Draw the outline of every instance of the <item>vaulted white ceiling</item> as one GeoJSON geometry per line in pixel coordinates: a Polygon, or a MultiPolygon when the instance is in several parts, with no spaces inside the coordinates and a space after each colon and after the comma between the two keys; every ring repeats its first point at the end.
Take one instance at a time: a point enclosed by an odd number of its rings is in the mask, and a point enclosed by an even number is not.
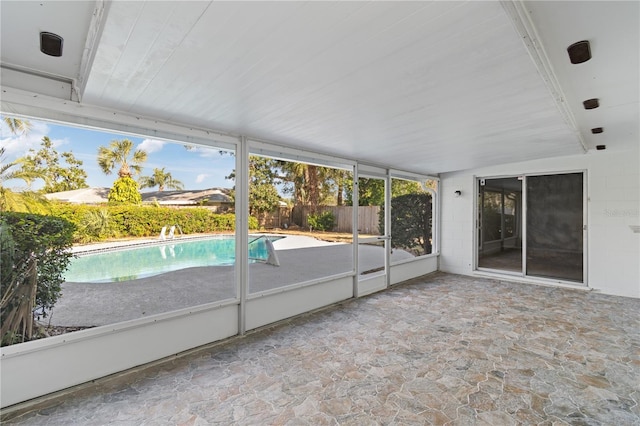
{"type": "Polygon", "coordinates": [[[604,143],[608,149],[624,149],[639,143],[639,2],[206,2],[121,1],[109,2],[55,1],[21,2],[1,1],[3,86],[38,93],[38,86],[20,78],[20,72],[51,74],[72,80],[81,104],[182,125],[239,134],[313,151],[419,173],[437,173],[496,164],[582,153],[604,143]],[[38,32],[53,31],[66,39],[63,58],[51,58],[39,52],[38,32]],[[589,39],[594,58],[584,64],[570,65],[567,45],[589,39]],[[583,99],[600,98],[601,107],[587,112],[582,106],[583,99]],[[591,135],[592,127],[604,127],[604,134],[591,135]]]}

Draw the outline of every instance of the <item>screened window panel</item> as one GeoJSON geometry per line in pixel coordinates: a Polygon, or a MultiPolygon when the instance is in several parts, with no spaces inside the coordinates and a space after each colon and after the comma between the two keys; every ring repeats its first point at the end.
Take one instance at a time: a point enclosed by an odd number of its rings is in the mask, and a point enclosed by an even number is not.
{"type": "Polygon", "coordinates": [[[572,281],[583,282],[583,173],[571,173],[567,174],[534,176],[527,177],[527,275],[572,281]]]}

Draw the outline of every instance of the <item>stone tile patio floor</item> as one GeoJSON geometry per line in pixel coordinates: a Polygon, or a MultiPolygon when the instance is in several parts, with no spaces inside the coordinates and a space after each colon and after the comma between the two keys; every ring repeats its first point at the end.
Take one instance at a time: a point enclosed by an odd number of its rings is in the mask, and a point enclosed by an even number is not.
{"type": "Polygon", "coordinates": [[[640,425],[640,300],[576,290],[531,285],[438,273],[408,282],[381,293],[328,308],[158,364],[100,381],[50,401],[23,415],[6,420],[5,424],[44,425],[230,425],[314,425],[439,424],[462,425],[554,424],[589,425],[640,425]]]}

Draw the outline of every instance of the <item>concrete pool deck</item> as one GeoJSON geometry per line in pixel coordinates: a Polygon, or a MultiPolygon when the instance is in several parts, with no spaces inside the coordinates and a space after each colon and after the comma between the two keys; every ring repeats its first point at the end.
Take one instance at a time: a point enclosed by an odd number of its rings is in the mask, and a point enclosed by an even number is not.
{"type": "MultiPolygon", "coordinates": [[[[62,286],[62,295],[49,316],[41,322],[55,326],[78,327],[101,326],[209,303],[236,298],[235,270],[233,266],[213,266],[188,268],[134,280],[109,283],[87,283],[65,282],[62,286]]],[[[327,242],[304,236],[287,236],[274,242],[274,247],[280,263],[280,267],[261,263],[249,264],[249,294],[337,274],[349,272],[353,269],[353,249],[351,244],[327,242]]],[[[360,260],[363,270],[374,269],[382,264],[382,248],[373,246],[360,246],[360,260]]],[[[121,247],[133,244],[119,243],[104,243],[83,247],[75,253],[121,247]]],[[[150,244],[175,243],[181,240],[138,240],[135,245],[150,244]]],[[[413,257],[409,253],[395,249],[391,257],[394,261],[413,257]]]]}

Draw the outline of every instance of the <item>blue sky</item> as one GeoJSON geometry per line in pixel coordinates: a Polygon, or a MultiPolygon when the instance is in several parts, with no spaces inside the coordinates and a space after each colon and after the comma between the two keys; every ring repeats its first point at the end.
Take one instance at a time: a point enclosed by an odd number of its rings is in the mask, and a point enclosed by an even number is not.
{"type": "MultiPolygon", "coordinates": [[[[144,149],[149,155],[143,166],[142,176],[151,176],[153,169],[165,167],[166,171],[171,173],[174,178],[183,182],[185,189],[230,188],[234,185],[233,181],[225,179],[235,168],[235,158],[231,155],[221,155],[217,149],[200,147],[190,150],[185,149],[184,144],[163,140],[151,139],[67,126],[36,120],[29,120],[32,124],[32,130],[26,135],[12,135],[3,120],[0,129],[0,146],[6,149],[4,162],[10,162],[27,154],[30,148],[37,151],[44,136],[48,136],[52,141],[57,152],[72,151],[75,157],[83,161],[83,167],[88,174],[87,182],[90,187],[111,187],[117,176],[117,171],[109,175],[105,175],[97,164],[96,156],[99,146],[108,146],[113,139],[129,139],[134,142],[135,149],[144,149]]],[[[9,180],[4,183],[6,187],[17,189],[25,188],[25,182],[21,180],[9,180]]],[[[37,189],[43,184],[39,181],[33,185],[31,189],[37,189]]],[[[144,189],[143,191],[157,190],[157,187],[153,189],[144,189]]]]}

